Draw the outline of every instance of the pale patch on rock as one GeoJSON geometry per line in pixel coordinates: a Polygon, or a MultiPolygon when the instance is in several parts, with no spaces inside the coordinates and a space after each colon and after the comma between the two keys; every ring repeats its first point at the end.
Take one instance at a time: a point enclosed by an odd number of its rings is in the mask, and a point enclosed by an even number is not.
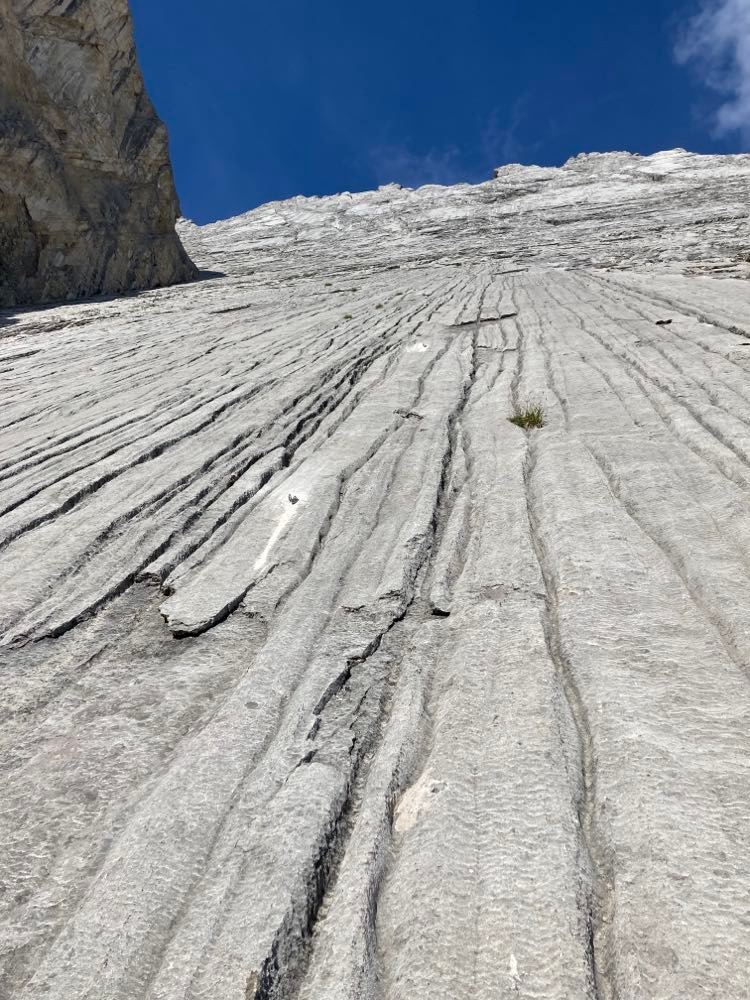
{"type": "Polygon", "coordinates": [[[395,832],[399,834],[405,833],[416,825],[422,815],[430,808],[434,796],[445,788],[445,782],[435,781],[429,771],[424,772],[414,784],[404,792],[395,809],[393,827],[395,832]]]}
{"type": "Polygon", "coordinates": [[[305,498],[303,495],[297,493],[289,495],[281,512],[277,524],[272,532],[264,549],[254,563],[254,570],[262,570],[268,562],[268,558],[274,547],[285,531],[290,523],[294,518],[297,512],[296,508],[298,504],[303,502],[305,498]]]}

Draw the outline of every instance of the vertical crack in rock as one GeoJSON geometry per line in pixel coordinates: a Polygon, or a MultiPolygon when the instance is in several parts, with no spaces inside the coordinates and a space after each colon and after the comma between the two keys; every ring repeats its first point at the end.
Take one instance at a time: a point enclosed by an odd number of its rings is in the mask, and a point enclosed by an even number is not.
{"type": "MultiPolygon", "coordinates": [[[[402,608],[370,642],[362,653],[347,659],[345,667],[330,683],[313,709],[316,720],[313,732],[318,733],[320,715],[329,710],[333,700],[339,697],[351,680],[354,671],[360,672],[391,635],[410,632],[407,623],[415,609],[418,617],[427,613],[420,607],[426,603],[422,595],[430,566],[449,516],[453,498],[448,496],[461,419],[476,379],[476,346],[478,322],[474,322],[468,366],[458,400],[447,416],[447,445],[441,460],[440,476],[428,533],[416,552],[409,574],[408,592],[402,608]]],[[[320,915],[335,888],[338,874],[356,818],[357,804],[353,798],[353,788],[363,786],[374,753],[389,723],[388,712],[390,699],[383,700],[370,747],[360,747],[349,776],[341,810],[322,851],[319,871],[325,875],[316,880],[307,911],[308,918],[304,934],[307,944],[304,955],[292,958],[287,969],[278,957],[279,946],[268,957],[258,979],[252,978],[253,1000],[277,1000],[280,996],[298,995],[303,985],[305,973],[311,960],[315,934],[320,915]],[[364,773],[360,774],[360,763],[367,761],[364,773]]],[[[377,891],[382,876],[377,878],[370,893],[369,918],[373,935],[377,906],[377,891]]],[[[398,640],[395,647],[388,654],[397,657],[398,640]]],[[[429,370],[438,362],[436,357],[429,370]]],[[[426,371],[421,382],[428,376],[426,371]]]]}
{"type": "MultiPolygon", "coordinates": [[[[576,755],[580,765],[581,786],[576,802],[584,864],[590,875],[590,887],[583,886],[582,916],[585,921],[593,991],[597,1000],[618,1000],[613,964],[614,950],[610,938],[615,905],[614,873],[597,827],[596,758],[587,709],[580,692],[573,667],[564,651],[560,630],[560,612],[557,580],[553,563],[545,546],[539,500],[534,486],[540,442],[537,431],[525,431],[526,445],[523,474],[530,537],[545,587],[545,598],[543,618],[545,639],[551,661],[555,666],[577,737],[576,755]]],[[[523,327],[519,327],[519,351],[518,362],[511,384],[510,396],[515,412],[521,408],[519,389],[528,346],[523,327]]],[[[548,347],[542,337],[541,344],[546,378],[560,405],[565,424],[569,421],[567,402],[555,386],[548,347]]]]}
{"type": "MultiPolygon", "coordinates": [[[[750,390],[747,212],[750,159],[669,152],[645,158],[621,153],[578,157],[561,168],[505,167],[487,184],[371,192],[276,203],[203,228],[180,220],[179,233],[200,266],[222,276],[128,297],[1,314],[0,621],[3,669],[0,884],[12,887],[0,910],[0,993],[9,1000],[67,1000],[95,993],[98,1000],[422,1000],[426,996],[631,1000],[745,998],[750,716],[750,390]],[[507,422],[512,407],[543,406],[545,427],[525,435],[507,422]]],[[[38,210],[0,198],[0,243],[9,230],[22,265],[33,269],[43,248],[23,236],[38,210]]],[[[142,127],[124,114],[117,155],[153,162],[161,141],[142,105],[142,127]]],[[[85,21],[92,2],[51,4],[28,31],[59,22],[85,21]]],[[[0,9],[38,14],[44,5],[0,0],[0,9]]],[[[103,249],[96,281],[123,261],[103,249]]],[[[130,93],[118,71],[114,98],[130,93]]],[[[0,59],[0,83],[16,63],[0,59]]]]}
{"type": "MultiPolygon", "coordinates": [[[[716,633],[728,658],[736,667],[741,674],[750,680],[750,666],[732,623],[721,606],[721,602],[706,595],[705,588],[699,584],[682,554],[677,551],[675,545],[651,524],[632,497],[625,494],[616,474],[606,455],[596,443],[588,443],[585,448],[601,472],[613,500],[622,507],[626,514],[643,534],[666,558],[684,587],[686,593],[701,615],[716,633]]],[[[745,576],[750,579],[750,566],[744,553],[739,551],[738,560],[745,576]]]]}
{"type": "MultiPolygon", "coordinates": [[[[346,779],[335,814],[328,826],[315,861],[312,881],[308,883],[304,918],[297,928],[292,924],[279,928],[270,951],[257,976],[252,972],[248,982],[253,984],[254,993],[248,988],[248,996],[253,1000],[285,1000],[298,995],[311,960],[316,930],[323,916],[326,902],[335,887],[357,814],[357,797],[366,780],[372,758],[387,720],[386,692],[381,690],[375,715],[362,740],[352,735],[346,779]]],[[[317,739],[321,721],[332,701],[350,681],[353,667],[361,671],[378,652],[383,642],[404,619],[408,612],[408,606],[370,644],[366,652],[347,664],[346,676],[340,675],[327,691],[313,710],[316,720],[310,736],[317,739]]],[[[366,689],[353,709],[348,727],[352,729],[370,689],[366,689]]],[[[318,747],[306,753],[295,767],[312,763],[318,755],[318,747]]]]}
{"type": "Polygon", "coordinates": [[[581,792],[577,807],[584,856],[591,873],[591,887],[586,892],[584,916],[588,930],[592,979],[597,1000],[618,1000],[613,966],[614,950],[610,938],[615,905],[614,875],[597,827],[596,772],[596,758],[586,707],[576,682],[574,669],[566,657],[560,637],[559,604],[556,577],[540,531],[540,517],[534,489],[534,475],[536,467],[538,442],[527,433],[527,453],[523,471],[526,490],[530,534],[543,579],[546,593],[544,618],[545,636],[551,660],[555,665],[578,738],[578,755],[581,771],[581,792]]]}

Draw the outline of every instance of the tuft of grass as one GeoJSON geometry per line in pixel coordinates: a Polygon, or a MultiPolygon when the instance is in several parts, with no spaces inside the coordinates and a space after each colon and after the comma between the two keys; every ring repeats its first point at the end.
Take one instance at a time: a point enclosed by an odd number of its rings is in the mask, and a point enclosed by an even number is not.
{"type": "Polygon", "coordinates": [[[353,318],[352,314],[346,313],[343,317],[344,320],[350,320],[353,318]]]}
{"type": "Polygon", "coordinates": [[[383,308],[383,304],[377,304],[375,308],[377,309],[381,309],[383,308]]]}
{"type": "Polygon", "coordinates": [[[543,408],[539,405],[532,405],[524,409],[519,411],[513,416],[509,418],[510,422],[524,430],[537,429],[544,426],[544,413],[543,408]]]}

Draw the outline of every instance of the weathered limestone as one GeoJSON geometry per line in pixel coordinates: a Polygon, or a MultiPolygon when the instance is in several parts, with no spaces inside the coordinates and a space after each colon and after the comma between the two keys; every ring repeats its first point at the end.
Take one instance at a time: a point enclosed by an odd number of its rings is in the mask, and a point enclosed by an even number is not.
{"type": "Polygon", "coordinates": [[[750,962],[750,381],[750,287],[746,247],[750,157],[703,158],[676,151],[655,156],[581,157],[557,171],[512,167],[487,184],[292,200],[201,229],[180,224],[195,259],[229,276],[126,298],[11,314],[0,341],[0,886],[0,997],[28,1000],[747,1000],[750,962]],[[544,427],[526,432],[507,419],[530,403],[544,407],[544,427]]]}
{"type": "Polygon", "coordinates": [[[119,292],[186,281],[197,274],[174,230],[178,206],[168,154],[166,131],[149,100],[136,59],[127,0],[0,0],[0,306],[119,292]]]}

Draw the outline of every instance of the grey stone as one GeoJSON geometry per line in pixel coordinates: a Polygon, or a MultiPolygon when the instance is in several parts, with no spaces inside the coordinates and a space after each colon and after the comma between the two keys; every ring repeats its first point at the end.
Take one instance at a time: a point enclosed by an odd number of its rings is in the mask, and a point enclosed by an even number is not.
{"type": "Polygon", "coordinates": [[[197,275],[174,230],[179,211],[168,153],[166,131],[149,100],[136,59],[128,0],[0,0],[0,306],[34,303],[154,287],[189,280],[197,275]]]}
{"type": "Polygon", "coordinates": [[[750,828],[750,288],[746,244],[750,157],[700,157],[676,150],[646,158],[620,154],[579,158],[557,170],[509,167],[486,185],[400,189],[278,203],[212,226],[178,225],[200,266],[225,276],[132,297],[1,314],[0,644],[0,995],[16,1000],[456,1000],[747,1000],[750,828]],[[543,407],[544,426],[525,432],[508,419],[533,404],[543,407]]]}

